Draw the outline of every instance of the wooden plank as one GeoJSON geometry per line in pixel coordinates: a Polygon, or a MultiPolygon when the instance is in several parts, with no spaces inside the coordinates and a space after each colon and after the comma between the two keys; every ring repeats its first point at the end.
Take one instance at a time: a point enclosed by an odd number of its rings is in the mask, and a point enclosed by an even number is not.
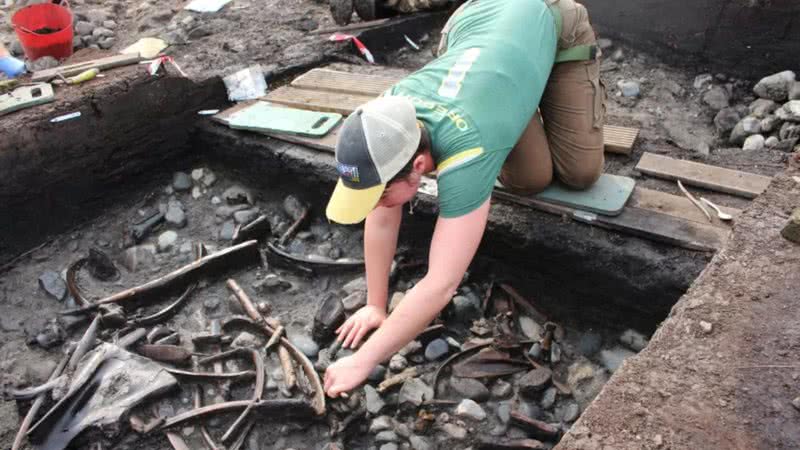
{"type": "Polygon", "coordinates": [[[292,81],[291,86],[303,89],[316,90],[349,94],[364,95],[375,97],[379,96],[393,85],[402,79],[400,78],[353,73],[323,69],[313,69],[308,72],[298,77],[292,81]]]}
{"type": "MultiPolygon", "coordinates": [[[[546,202],[530,197],[521,197],[499,190],[494,190],[494,198],[537,209],[551,214],[570,217],[575,220],[594,225],[693,250],[710,251],[718,250],[724,244],[728,231],[725,225],[709,224],[699,211],[693,213],[691,208],[696,208],[685,198],[640,188],[636,188],[632,205],[626,207],[622,214],[615,218],[580,212],[570,208],[546,202]]],[[[338,134],[338,127],[322,139],[317,139],[273,133],[264,133],[271,137],[325,151],[333,152],[338,134]]],[[[246,102],[216,115],[213,120],[225,124],[225,117],[248,105],[246,102]]],[[[726,213],[738,214],[737,209],[725,208],[726,213]]]]}
{"type": "Polygon", "coordinates": [[[304,137],[304,136],[277,133],[262,133],[265,135],[288,142],[305,146],[314,149],[330,153],[335,153],[335,146],[338,139],[338,134],[341,124],[339,124],[329,133],[325,136],[321,138],[304,137]]]}
{"type": "Polygon", "coordinates": [[[117,55],[54,68],[35,72],[32,76],[32,82],[50,81],[60,75],[67,77],[77,75],[87,70],[94,68],[102,70],[134,64],[143,60],[138,54],[126,54],[122,55],[117,55]]]}
{"type": "Polygon", "coordinates": [[[626,154],[630,154],[637,138],[639,133],[639,129],[610,125],[604,125],[604,141],[605,151],[611,153],[626,154]]]}
{"type": "Polygon", "coordinates": [[[707,251],[715,251],[721,249],[726,241],[730,231],[713,225],[689,221],[668,215],[634,207],[629,207],[620,215],[615,217],[597,216],[597,220],[581,220],[581,216],[575,216],[576,220],[591,224],[595,224],[604,228],[615,230],[692,250],[707,251]]]}
{"type": "MultiPolygon", "coordinates": [[[[334,151],[336,141],[335,137],[338,136],[338,127],[322,139],[306,138],[289,140],[292,142],[302,144],[317,149],[330,152],[334,151]]],[[[274,134],[268,134],[268,135],[280,138],[282,138],[274,134]]],[[[608,147],[606,147],[606,151],[608,151],[608,147]]]]}
{"type": "Polygon", "coordinates": [[[565,207],[544,202],[534,198],[517,196],[504,191],[494,190],[493,198],[529,207],[552,214],[569,217],[576,221],[623,233],[642,237],[651,240],[677,246],[691,250],[706,251],[716,251],[723,246],[730,231],[723,228],[691,221],[650,210],[633,207],[627,207],[619,216],[611,217],[578,211],[565,207]]]}
{"type": "Polygon", "coordinates": [[[640,172],[657,177],[672,180],[680,180],[687,184],[725,193],[741,196],[747,198],[755,198],[765,190],[771,181],[770,177],[688,161],[675,159],[646,152],[642,157],[636,167],[640,172]]]}
{"type": "MultiPolygon", "coordinates": [[[[719,220],[714,212],[710,210],[714,221],[710,223],[706,217],[688,198],[663,192],[648,189],[637,186],[634,190],[633,194],[627,206],[645,209],[704,224],[710,224],[719,227],[730,228],[732,222],[726,222],[719,220]]],[[[724,212],[730,214],[736,219],[741,212],[739,209],[722,206],[719,206],[724,212]]]]}
{"type": "Polygon", "coordinates": [[[283,86],[269,93],[264,99],[271,102],[302,109],[325,112],[336,112],[347,116],[359,106],[373,99],[375,97],[362,95],[337,93],[305,89],[300,89],[290,86],[283,86]]]}
{"type": "Polygon", "coordinates": [[[224,110],[212,116],[211,119],[215,121],[224,125],[228,125],[227,121],[230,116],[239,111],[248,107],[259,100],[249,100],[241,102],[230,108],[224,110]]]}
{"type": "MultiPolygon", "coordinates": [[[[400,79],[393,77],[361,74],[323,69],[313,69],[294,80],[291,85],[279,88],[267,95],[264,99],[275,103],[297,108],[317,111],[332,112],[348,115],[360,105],[378,96],[400,79]]],[[[629,154],[639,132],[638,129],[607,125],[603,128],[606,151],[629,154]]],[[[304,138],[274,133],[266,133],[267,135],[320,150],[334,152],[336,131],[320,139],[304,138]]],[[[226,117],[242,108],[241,104],[214,116],[215,120],[224,123],[226,117]]],[[[245,106],[253,103],[245,101],[245,106]]]]}

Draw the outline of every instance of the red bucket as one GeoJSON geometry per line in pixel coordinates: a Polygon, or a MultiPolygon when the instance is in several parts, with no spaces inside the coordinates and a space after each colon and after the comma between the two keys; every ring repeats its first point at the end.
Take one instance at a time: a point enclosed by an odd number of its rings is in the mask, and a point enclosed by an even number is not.
{"type": "Polygon", "coordinates": [[[12,24],[23,48],[26,56],[29,60],[35,60],[44,56],[51,56],[60,60],[71,56],[73,51],[73,16],[66,1],[62,1],[65,6],[49,3],[35,4],[22,8],[12,16],[12,24]]]}

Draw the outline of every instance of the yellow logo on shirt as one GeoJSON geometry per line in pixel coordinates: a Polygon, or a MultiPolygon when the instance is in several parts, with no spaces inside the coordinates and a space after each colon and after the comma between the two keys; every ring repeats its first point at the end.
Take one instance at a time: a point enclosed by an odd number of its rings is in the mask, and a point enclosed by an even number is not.
{"type": "Polygon", "coordinates": [[[447,117],[456,127],[460,131],[466,131],[470,129],[470,125],[457,111],[449,110],[445,105],[429,100],[407,95],[401,96],[407,98],[416,105],[433,111],[440,116],[440,120],[447,117]]]}

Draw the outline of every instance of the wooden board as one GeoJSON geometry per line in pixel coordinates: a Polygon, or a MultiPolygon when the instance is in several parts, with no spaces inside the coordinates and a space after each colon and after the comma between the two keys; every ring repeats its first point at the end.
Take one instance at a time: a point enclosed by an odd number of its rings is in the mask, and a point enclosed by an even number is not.
{"type": "Polygon", "coordinates": [[[606,152],[622,154],[630,154],[640,131],[636,128],[630,128],[611,125],[604,125],[604,144],[606,152]]]}
{"type": "MultiPolygon", "coordinates": [[[[326,69],[313,69],[294,80],[290,86],[279,88],[266,96],[265,100],[297,108],[326,112],[336,112],[347,116],[360,105],[380,95],[402,78],[345,72],[326,69]]],[[[640,129],[607,125],[604,128],[604,140],[606,153],[630,154],[640,129]]],[[[312,148],[321,148],[315,143],[311,143],[312,148]]]]}
{"type": "MultiPolygon", "coordinates": [[[[708,211],[712,213],[713,222],[709,222],[706,216],[686,197],[648,189],[636,186],[628,206],[657,212],[703,224],[710,224],[719,227],[730,228],[732,222],[725,222],[718,219],[713,211],[708,211]]],[[[719,206],[724,212],[730,214],[736,219],[741,212],[741,210],[734,208],[719,206]]]]}
{"type": "Polygon", "coordinates": [[[123,55],[117,55],[54,68],[35,72],[32,76],[32,81],[36,82],[45,81],[49,81],[58,76],[59,74],[65,77],[77,75],[87,70],[94,68],[103,70],[137,63],[143,59],[137,54],[125,54],[123,55]]]}
{"type": "Polygon", "coordinates": [[[686,184],[735,195],[747,198],[755,198],[763,192],[771,181],[770,177],[688,161],[675,159],[645,152],[636,167],[640,172],[657,177],[672,180],[680,180],[686,184]]]}
{"type": "Polygon", "coordinates": [[[241,102],[230,108],[223,110],[216,114],[210,117],[214,121],[227,126],[228,122],[227,121],[229,117],[238,112],[245,109],[259,100],[250,100],[241,102]]]}
{"type": "Polygon", "coordinates": [[[364,95],[376,97],[380,95],[401,79],[398,77],[389,77],[345,72],[326,69],[313,69],[308,72],[298,77],[291,82],[291,86],[302,89],[317,90],[350,94],[364,95]]]}
{"type": "MultiPolygon", "coordinates": [[[[566,216],[582,222],[627,233],[693,250],[712,251],[720,249],[727,236],[727,228],[724,226],[707,224],[705,217],[690,212],[694,206],[686,199],[668,194],[657,193],[637,187],[638,199],[631,200],[634,206],[628,205],[620,216],[614,218],[578,212],[571,208],[546,202],[535,198],[524,198],[499,190],[494,190],[494,198],[529,207],[555,215],[566,216]]],[[[270,133],[270,136],[290,142],[330,151],[336,146],[337,129],[324,138],[316,139],[270,133]]],[[[245,102],[216,115],[211,119],[224,124],[228,116],[252,102],[245,102]]],[[[436,196],[436,182],[424,177],[431,186],[427,192],[421,188],[421,192],[436,196]]],[[[737,210],[725,209],[733,215],[737,210]]]]}
{"type": "Polygon", "coordinates": [[[723,247],[729,233],[728,229],[700,223],[645,209],[634,207],[627,207],[619,216],[611,217],[578,211],[570,208],[549,203],[530,197],[521,197],[506,192],[494,190],[493,198],[529,207],[556,215],[565,216],[580,222],[605,228],[692,250],[707,251],[715,251],[723,247]]]}
{"type": "Polygon", "coordinates": [[[283,86],[269,93],[264,99],[270,102],[284,105],[296,108],[325,112],[334,112],[344,115],[348,115],[354,111],[357,107],[373,99],[373,96],[353,94],[347,94],[306,89],[301,89],[290,86],[283,86]]]}

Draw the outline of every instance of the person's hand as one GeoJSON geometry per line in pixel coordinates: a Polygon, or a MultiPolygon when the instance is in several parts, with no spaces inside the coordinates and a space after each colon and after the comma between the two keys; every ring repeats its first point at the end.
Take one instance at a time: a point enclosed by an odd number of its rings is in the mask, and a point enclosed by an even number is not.
{"type": "Polygon", "coordinates": [[[14,78],[21,74],[25,72],[25,66],[24,62],[12,56],[2,56],[0,59],[0,71],[6,74],[10,78],[14,78]]]}
{"type": "Polygon", "coordinates": [[[325,373],[324,380],[324,388],[327,395],[333,398],[338,397],[341,393],[349,391],[359,386],[369,375],[374,368],[369,364],[359,361],[358,356],[355,354],[340,359],[328,367],[325,373]]]}
{"type": "Polygon", "coordinates": [[[337,339],[343,342],[342,348],[354,348],[358,346],[365,335],[371,330],[379,327],[386,318],[386,312],[381,308],[371,305],[365,305],[349,318],[346,321],[336,332],[338,334],[337,339]]]}

